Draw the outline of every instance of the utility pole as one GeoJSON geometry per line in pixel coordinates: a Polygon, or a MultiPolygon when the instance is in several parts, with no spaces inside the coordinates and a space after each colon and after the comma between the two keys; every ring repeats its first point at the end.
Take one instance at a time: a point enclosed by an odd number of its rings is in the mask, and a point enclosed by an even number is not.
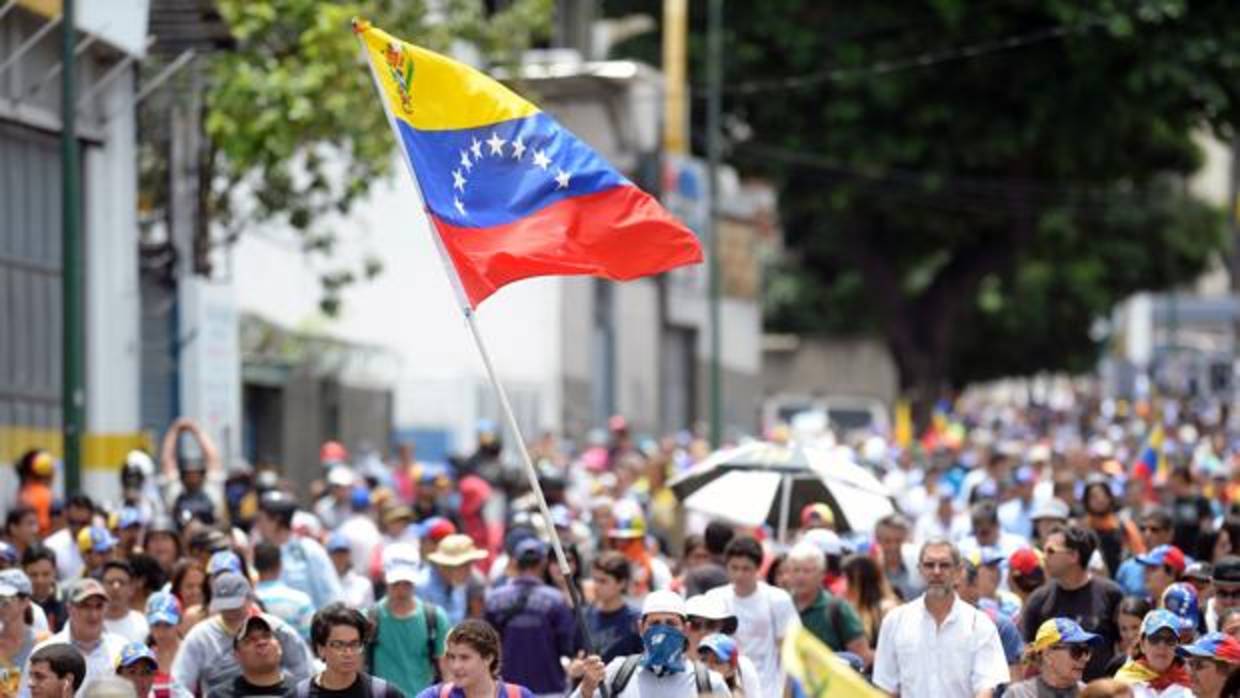
{"type": "Polygon", "coordinates": [[[722,31],[723,0],[710,0],[708,21],[707,54],[708,102],[707,125],[708,147],[709,213],[710,223],[709,252],[710,366],[710,439],[713,449],[722,446],[722,406],[720,300],[721,294],[718,171],[721,152],[721,137],[722,31]]]}
{"type": "Polygon", "coordinates": [[[82,356],[84,335],[82,325],[81,295],[82,271],[80,220],[80,172],[78,142],[76,136],[76,64],[74,52],[76,41],[75,0],[63,0],[62,89],[61,111],[62,119],[61,143],[62,149],[62,313],[63,318],[62,347],[62,406],[64,483],[67,495],[81,492],[82,441],[84,418],[83,367],[82,356]]]}

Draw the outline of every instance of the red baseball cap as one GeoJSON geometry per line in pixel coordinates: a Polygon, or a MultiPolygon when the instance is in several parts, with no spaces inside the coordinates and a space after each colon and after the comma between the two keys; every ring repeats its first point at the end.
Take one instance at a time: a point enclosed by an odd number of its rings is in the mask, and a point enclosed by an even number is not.
{"type": "Polygon", "coordinates": [[[1017,573],[1021,575],[1028,575],[1032,574],[1041,567],[1042,563],[1041,559],[1036,551],[1030,548],[1022,548],[1013,552],[1009,559],[1009,568],[1017,573]]]}
{"type": "Polygon", "coordinates": [[[1159,545],[1145,555],[1139,555],[1135,558],[1140,564],[1148,566],[1160,566],[1165,565],[1171,567],[1177,575],[1183,573],[1187,564],[1184,553],[1177,547],[1173,545],[1159,545]]]}

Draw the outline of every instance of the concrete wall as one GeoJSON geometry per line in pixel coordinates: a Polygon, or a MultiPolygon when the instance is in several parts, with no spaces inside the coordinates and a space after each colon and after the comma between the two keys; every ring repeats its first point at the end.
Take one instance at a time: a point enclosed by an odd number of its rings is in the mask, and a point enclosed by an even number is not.
{"type": "Polygon", "coordinates": [[[656,433],[663,428],[658,422],[659,416],[660,377],[659,352],[660,315],[656,283],[649,278],[616,285],[616,405],[618,413],[626,416],[636,433],[656,433]]]}
{"type": "Polygon", "coordinates": [[[764,396],[787,393],[817,396],[842,395],[872,397],[882,400],[890,407],[898,396],[898,372],[890,353],[882,343],[871,339],[840,339],[794,338],[777,347],[764,350],[761,390],[764,396]]]}

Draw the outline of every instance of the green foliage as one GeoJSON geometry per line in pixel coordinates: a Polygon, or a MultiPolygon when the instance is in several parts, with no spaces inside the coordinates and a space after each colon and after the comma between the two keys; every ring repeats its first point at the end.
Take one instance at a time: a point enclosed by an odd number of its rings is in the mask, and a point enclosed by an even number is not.
{"type": "MultiPolygon", "coordinates": [[[[456,41],[470,41],[485,55],[503,64],[515,60],[534,38],[549,33],[552,0],[515,0],[502,11],[488,17],[480,0],[357,0],[350,2],[324,2],[320,0],[220,0],[217,4],[237,42],[237,50],[213,55],[209,61],[204,123],[211,150],[205,175],[210,185],[207,209],[213,223],[223,227],[230,239],[262,225],[285,224],[301,233],[305,251],[331,257],[337,232],[327,223],[336,214],[344,214],[379,181],[390,175],[395,161],[395,143],[349,23],[353,16],[364,17],[398,37],[444,52],[456,41]]],[[[324,309],[331,312],[338,304],[339,291],[359,277],[371,278],[383,268],[380,261],[370,259],[358,271],[336,270],[323,273],[324,309]]]]}
{"type": "MultiPolygon", "coordinates": [[[[1184,180],[1201,165],[1195,132],[1231,138],[1240,122],[1240,28],[1232,1],[1138,0],[984,2],[879,0],[865,3],[789,0],[776,3],[726,3],[724,118],[745,123],[752,137],[731,141],[726,158],[746,174],[770,177],[780,185],[781,217],[792,255],[770,276],[766,297],[768,326],[809,333],[872,332],[885,338],[900,366],[904,388],[923,401],[945,385],[1039,370],[1086,369],[1100,349],[1089,337],[1090,324],[1133,290],[1163,288],[1192,279],[1224,245],[1221,215],[1185,193],[1184,180]]],[[[692,3],[691,73],[701,76],[707,3],[692,3]]],[[[617,51],[657,62],[657,36],[642,36],[617,51]]],[[[604,6],[612,14],[657,13],[658,2],[613,0],[604,6]]],[[[705,101],[695,103],[695,134],[702,134],[705,101]]]]}

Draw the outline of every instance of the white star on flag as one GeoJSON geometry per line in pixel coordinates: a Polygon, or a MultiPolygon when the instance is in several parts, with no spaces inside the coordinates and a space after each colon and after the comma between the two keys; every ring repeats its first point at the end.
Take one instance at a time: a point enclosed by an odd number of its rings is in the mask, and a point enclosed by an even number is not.
{"type": "Polygon", "coordinates": [[[550,164],[550,160],[546,155],[544,150],[534,150],[534,159],[533,161],[534,165],[544,170],[546,170],[550,164]]]}
{"type": "Polygon", "coordinates": [[[491,137],[486,141],[490,148],[490,153],[494,155],[503,156],[502,146],[506,141],[499,137],[497,133],[492,132],[491,137]]]}
{"type": "Polygon", "coordinates": [[[466,170],[466,171],[470,171],[472,167],[472,163],[469,158],[467,151],[463,150],[461,152],[461,159],[460,161],[462,165],[466,170]]]}
{"type": "Polygon", "coordinates": [[[465,216],[465,208],[463,202],[458,198],[454,197],[454,204],[460,215],[465,216]]]}
{"type": "Polygon", "coordinates": [[[526,147],[522,140],[522,137],[519,136],[512,141],[513,157],[516,159],[520,160],[526,148],[526,147]]]}
{"type": "Polygon", "coordinates": [[[471,150],[476,161],[482,157],[481,148],[481,142],[474,138],[470,147],[470,151],[471,150]]]}
{"type": "Polygon", "coordinates": [[[558,174],[554,178],[557,183],[557,189],[567,188],[570,178],[570,174],[562,169],[557,167],[558,174]]]}
{"type": "Polygon", "coordinates": [[[454,181],[454,188],[463,192],[467,180],[463,177],[459,169],[453,171],[452,174],[454,181]]]}

